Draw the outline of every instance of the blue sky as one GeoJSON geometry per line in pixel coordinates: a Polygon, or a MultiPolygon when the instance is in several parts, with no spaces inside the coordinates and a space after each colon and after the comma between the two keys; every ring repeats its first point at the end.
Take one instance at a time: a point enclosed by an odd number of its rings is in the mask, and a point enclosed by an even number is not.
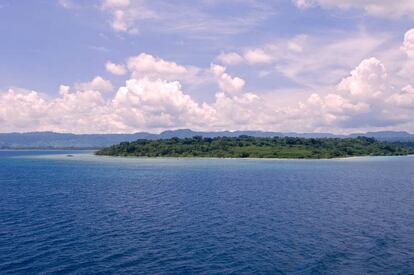
{"type": "Polygon", "coordinates": [[[0,4],[0,131],[50,131],[87,133],[132,132],[145,130],[156,132],[167,129],[186,128],[201,130],[229,130],[246,129],[311,132],[323,131],[338,132],[350,132],[364,130],[399,130],[414,131],[414,90],[413,86],[414,50],[414,2],[407,0],[395,1],[379,0],[277,0],[269,1],[235,0],[220,1],[216,0],[183,1],[107,0],[84,1],[78,0],[46,0],[24,1],[3,0],[0,4]]]}

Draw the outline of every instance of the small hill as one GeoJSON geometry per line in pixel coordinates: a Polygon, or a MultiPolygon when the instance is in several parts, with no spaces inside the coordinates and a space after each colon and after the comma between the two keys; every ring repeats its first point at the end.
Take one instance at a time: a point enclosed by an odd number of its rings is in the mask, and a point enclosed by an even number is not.
{"type": "Polygon", "coordinates": [[[278,137],[253,137],[249,136],[229,137],[220,137],[208,138],[198,136],[190,138],[180,138],[174,137],[169,139],[155,140],[140,139],[133,142],[125,142],[97,151],[96,155],[119,156],[152,157],[207,157],[230,158],[290,158],[313,159],[347,157],[358,156],[392,156],[414,154],[414,148],[410,148],[402,145],[385,143],[374,139],[365,137],[351,138],[318,138],[278,137]]]}

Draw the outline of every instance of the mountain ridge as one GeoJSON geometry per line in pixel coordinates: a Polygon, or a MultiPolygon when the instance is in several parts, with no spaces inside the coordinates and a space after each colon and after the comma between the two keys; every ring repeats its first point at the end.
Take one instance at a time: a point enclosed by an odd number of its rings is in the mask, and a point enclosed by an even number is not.
{"type": "Polygon", "coordinates": [[[243,135],[257,137],[290,137],[313,138],[354,138],[359,136],[370,137],[383,141],[392,142],[414,142],[414,135],[405,131],[384,131],[360,133],[355,133],[347,135],[341,135],[329,133],[308,133],[286,132],[256,131],[194,131],[190,129],[179,129],[175,130],[167,130],[157,134],[146,132],[140,132],[129,134],[84,134],[60,133],[47,131],[43,132],[35,132],[19,133],[15,132],[9,133],[0,133],[0,148],[6,149],[25,148],[100,148],[105,147],[125,141],[134,141],[138,139],[165,139],[174,137],[183,138],[196,136],[209,137],[237,137],[243,135]]]}

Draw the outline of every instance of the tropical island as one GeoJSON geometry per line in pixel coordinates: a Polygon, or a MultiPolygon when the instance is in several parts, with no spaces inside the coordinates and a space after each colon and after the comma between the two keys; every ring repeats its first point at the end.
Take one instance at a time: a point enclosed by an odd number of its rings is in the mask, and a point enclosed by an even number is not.
{"type": "Polygon", "coordinates": [[[125,142],[102,149],[96,152],[96,155],[115,156],[152,157],[201,157],[224,158],[284,158],[307,159],[320,159],[341,158],[359,156],[398,156],[414,154],[414,149],[402,144],[397,144],[382,142],[375,139],[366,137],[348,138],[309,138],[287,137],[253,137],[249,136],[229,137],[218,137],[210,138],[198,136],[190,138],[174,138],[154,140],[141,139],[131,142],[125,142]]]}

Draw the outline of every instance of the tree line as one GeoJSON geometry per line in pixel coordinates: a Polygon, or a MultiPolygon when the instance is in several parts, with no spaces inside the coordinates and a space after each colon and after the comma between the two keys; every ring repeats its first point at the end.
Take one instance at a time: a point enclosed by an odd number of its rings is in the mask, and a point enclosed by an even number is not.
{"type": "Polygon", "coordinates": [[[120,156],[153,157],[207,157],[230,158],[293,158],[310,159],[333,158],[359,156],[392,156],[414,154],[414,149],[402,144],[393,144],[379,141],[373,138],[363,137],[339,139],[341,138],[309,138],[287,137],[253,137],[249,136],[204,138],[200,136],[195,136],[191,138],[175,138],[155,140],[140,139],[132,142],[125,142],[102,149],[96,152],[97,155],[120,156]]]}

